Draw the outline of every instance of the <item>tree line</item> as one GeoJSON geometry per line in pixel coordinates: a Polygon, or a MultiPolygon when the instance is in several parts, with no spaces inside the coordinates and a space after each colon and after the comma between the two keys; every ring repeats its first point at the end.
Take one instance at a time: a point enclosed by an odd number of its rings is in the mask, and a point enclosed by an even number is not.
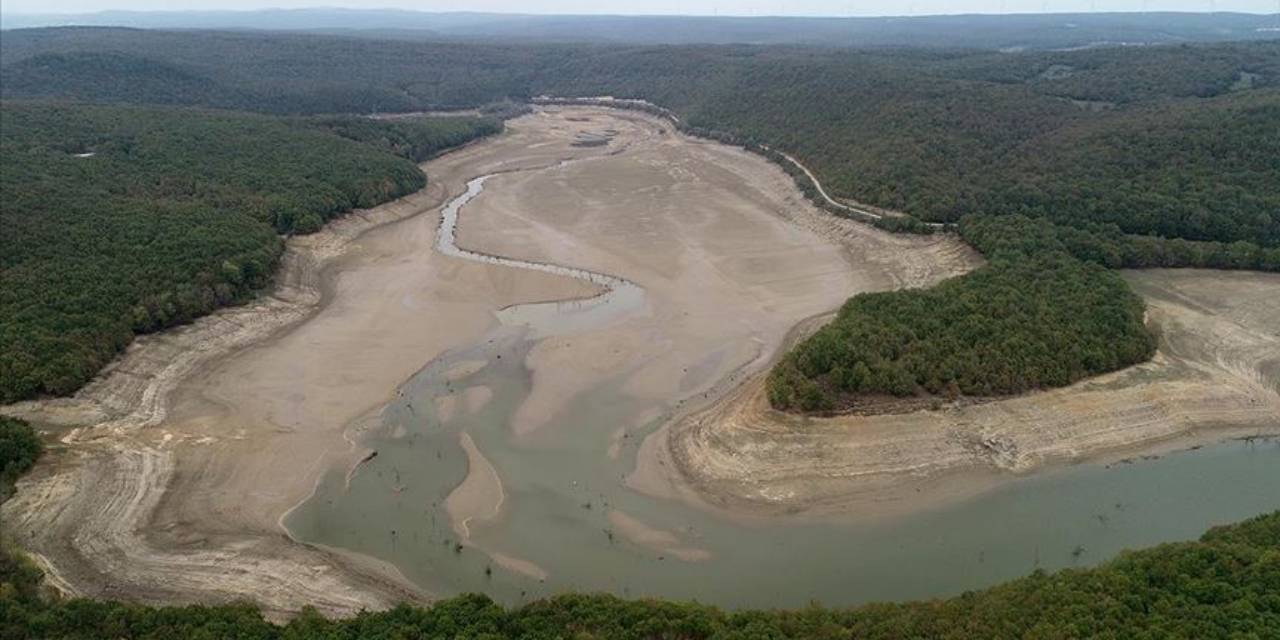
{"type": "Polygon", "coordinates": [[[31,469],[41,454],[43,447],[35,430],[24,421],[0,415],[0,504],[8,498],[17,479],[31,469]]]}

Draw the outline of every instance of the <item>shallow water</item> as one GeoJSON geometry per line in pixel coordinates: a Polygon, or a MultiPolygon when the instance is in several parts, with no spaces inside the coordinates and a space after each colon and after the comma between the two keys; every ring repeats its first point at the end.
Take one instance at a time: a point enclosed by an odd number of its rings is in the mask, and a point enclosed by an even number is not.
{"type": "Polygon", "coordinates": [[[620,278],[569,268],[484,255],[457,248],[453,237],[462,206],[481,192],[487,176],[469,182],[467,192],[445,207],[438,249],[449,255],[587,279],[608,289],[608,293],[582,301],[514,306],[499,314],[503,325],[477,344],[439,357],[406,383],[363,444],[379,452],[350,475],[338,469],[324,477],[314,496],[290,514],[285,524],[300,539],[365,553],[395,563],[407,577],[438,595],[480,590],[509,603],[572,589],[693,599],[733,607],[800,606],[813,600],[832,605],[949,595],[1044,569],[1097,563],[1125,549],[1199,536],[1206,528],[1280,508],[1280,442],[1233,442],[1120,466],[1080,465],[1013,480],[972,500],[878,522],[836,523],[789,522],[747,527],[675,502],[647,498],[621,486],[643,436],[660,425],[662,418],[629,433],[616,460],[606,455],[624,418],[646,410],[665,415],[672,407],[643,403],[618,391],[622,380],[605,380],[573,400],[549,425],[518,439],[507,425],[531,388],[524,357],[540,338],[598,327],[644,308],[644,290],[620,278]],[[467,460],[457,436],[465,430],[497,470],[507,494],[499,521],[472,527],[472,545],[460,549],[443,502],[466,475],[467,460]],[[653,527],[674,532],[684,544],[711,554],[704,562],[685,562],[627,541],[607,520],[615,508],[653,527]],[[437,414],[434,398],[478,385],[490,388],[493,399],[471,414],[460,406],[448,422],[437,414]],[[496,566],[486,551],[531,561],[550,574],[544,582],[496,566]],[[444,372],[469,360],[486,362],[484,368],[450,382],[444,372]]]}

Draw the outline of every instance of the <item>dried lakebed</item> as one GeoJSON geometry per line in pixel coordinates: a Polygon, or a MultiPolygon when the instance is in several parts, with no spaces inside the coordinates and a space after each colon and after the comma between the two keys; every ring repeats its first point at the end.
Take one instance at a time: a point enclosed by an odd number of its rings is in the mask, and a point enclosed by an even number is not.
{"type": "MultiPolygon", "coordinates": [[[[1273,431],[1277,334],[1267,292],[1280,293],[1280,280],[1246,274],[1153,272],[1147,290],[1155,321],[1169,325],[1160,363],[1045,396],[1062,407],[1113,402],[1051,448],[1052,405],[1009,465],[964,444],[992,429],[984,414],[944,411],[903,417],[901,425],[787,424],[776,419],[727,421],[723,430],[697,428],[700,418],[747,407],[760,374],[797,324],[837,307],[850,293],[929,284],[974,268],[980,260],[954,238],[894,236],[810,208],[784,172],[741,150],[679,136],[665,123],[637,114],[592,108],[547,108],[511,122],[509,133],[428,163],[434,191],[396,204],[394,221],[351,237],[326,271],[303,279],[321,293],[310,315],[203,360],[151,393],[111,394],[113,375],[73,402],[28,409],[27,415],[82,426],[20,490],[3,515],[72,592],[164,602],[256,598],[281,614],[313,601],[330,614],[473,589],[512,602],[569,589],[680,597],[735,606],[854,602],[951,593],[1043,568],[1095,562],[1125,547],[1194,536],[1206,526],[1279,507],[1280,450],[1268,441],[1234,442],[1124,465],[1082,464],[1018,478],[1017,473],[1083,457],[1114,461],[1128,445],[1175,447],[1273,431]],[[162,409],[149,420],[94,422],[137,396],[162,409]],[[1252,302],[1230,309],[1203,294],[1239,277],[1252,302]],[[1235,423],[1212,425],[1160,398],[1176,392],[1235,423]],[[871,456],[884,462],[881,473],[866,474],[856,466],[871,456]],[[1151,430],[1179,412],[1192,415],[1164,433],[1151,430]],[[1249,381],[1230,395],[1221,369],[1249,381]],[[1116,411],[1129,398],[1143,399],[1139,415],[1116,411]],[[775,517],[791,507],[822,516],[775,517]],[[932,452],[939,454],[933,469],[915,463],[932,452]],[[1200,349],[1206,332],[1226,338],[1200,349]]],[[[143,370],[133,348],[124,360],[132,380],[143,370]]]]}
{"type": "MultiPolygon", "coordinates": [[[[606,320],[584,321],[582,310],[571,306],[521,322],[522,305],[504,311],[503,326],[478,344],[440,357],[400,390],[402,399],[383,412],[384,425],[362,443],[380,454],[349,478],[335,471],[286,522],[299,538],[358,551],[394,563],[412,580],[435,592],[483,591],[512,603],[566,590],[611,591],[619,594],[688,598],[734,606],[801,605],[812,600],[838,604],[954,593],[1029,572],[1096,561],[1129,547],[1196,535],[1204,526],[1280,506],[1280,498],[1269,487],[1280,481],[1280,449],[1269,441],[1230,442],[1199,452],[1111,467],[1099,464],[1054,471],[944,506],[891,518],[829,518],[818,521],[745,521],[674,500],[649,497],[628,488],[625,477],[635,465],[640,442],[691,404],[727,389],[680,394],[656,405],[625,390],[631,371],[619,366],[573,393],[566,404],[532,429],[520,415],[537,387],[533,353],[551,335],[585,340],[644,308],[642,302],[616,303],[607,294],[579,303],[591,309],[613,307],[606,320]],[[469,404],[458,398],[484,389],[484,403],[469,404]],[[1232,499],[1218,498],[1231,486],[1232,499]]],[[[499,235],[523,215],[521,204],[545,187],[517,181],[503,200],[462,216],[497,217],[483,232],[499,235]]],[[[573,260],[573,252],[554,253],[555,241],[492,243],[496,252],[573,260]]],[[[485,176],[445,209],[446,240],[462,207],[479,196],[485,176]]],[[[606,286],[603,274],[564,269],[560,272],[606,286]]],[[[759,357],[740,360],[737,379],[759,368],[759,357]]],[[[962,482],[974,495],[989,487],[974,473],[962,482]]],[[[590,366],[587,360],[561,360],[555,373],[590,366]]],[[[539,222],[571,229],[574,224],[547,214],[539,222]]],[[[479,259],[494,259],[490,253],[463,252],[479,259]]],[[[449,243],[438,248],[447,253],[461,251],[449,243]]],[[[930,503],[898,496],[899,503],[930,503]]]]}

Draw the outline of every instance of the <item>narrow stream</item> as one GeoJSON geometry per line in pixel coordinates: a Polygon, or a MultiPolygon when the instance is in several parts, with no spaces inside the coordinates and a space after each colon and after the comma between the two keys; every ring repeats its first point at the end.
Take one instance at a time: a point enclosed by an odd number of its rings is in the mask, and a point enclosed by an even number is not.
{"type": "MultiPolygon", "coordinates": [[[[644,303],[644,291],[639,285],[618,277],[565,266],[514,259],[471,251],[457,246],[456,233],[459,213],[466,204],[482,192],[484,183],[496,174],[489,174],[472,179],[467,183],[465,192],[452,200],[442,209],[440,227],[436,242],[436,249],[446,256],[521,269],[533,270],[582,280],[605,289],[605,293],[586,299],[514,305],[498,312],[498,318],[503,325],[528,327],[536,337],[575,333],[605,325],[617,318],[640,308],[644,303]]],[[[563,161],[557,166],[565,166],[569,161],[563,161]]]]}
{"type": "Polygon", "coordinates": [[[492,176],[481,176],[444,208],[437,249],[446,255],[582,278],[606,289],[604,294],[582,300],[513,306],[500,312],[501,326],[474,345],[442,355],[402,386],[400,399],[384,408],[381,428],[373,430],[362,444],[379,452],[348,479],[345,470],[335,470],[323,478],[313,497],[290,514],[285,525],[300,539],[369,554],[397,565],[407,577],[439,596],[479,590],[509,604],[571,590],[690,599],[732,607],[800,606],[812,601],[833,605],[949,595],[1045,569],[1094,564],[1129,548],[1197,537],[1209,526],[1235,521],[1280,507],[1280,442],[1234,442],[1113,467],[1080,465],[1014,480],[975,499],[878,522],[824,523],[782,521],[766,526],[744,526],[674,502],[647,498],[621,486],[643,436],[660,426],[661,417],[627,436],[616,459],[605,454],[623,417],[647,410],[659,416],[673,407],[639,401],[620,391],[624,376],[604,380],[572,401],[548,426],[517,440],[507,426],[531,389],[524,356],[544,336],[576,333],[607,324],[644,308],[644,289],[620,278],[573,268],[486,255],[458,248],[455,236],[459,213],[492,176]],[[465,431],[497,471],[505,490],[504,511],[497,522],[473,527],[472,546],[460,547],[443,502],[467,475],[467,458],[458,441],[465,431]],[[625,541],[607,517],[611,509],[678,536],[699,560],[690,562],[625,541]],[[434,398],[486,386],[493,395],[483,406],[442,419],[434,398]],[[489,553],[520,559],[547,572],[545,580],[498,566],[489,553]],[[467,375],[447,375],[472,361],[485,364],[467,375]]]}

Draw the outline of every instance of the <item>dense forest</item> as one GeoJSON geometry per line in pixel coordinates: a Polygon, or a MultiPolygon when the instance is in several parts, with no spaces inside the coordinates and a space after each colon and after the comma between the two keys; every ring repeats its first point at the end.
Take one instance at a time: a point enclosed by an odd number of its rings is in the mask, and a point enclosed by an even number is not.
{"type": "Polygon", "coordinates": [[[353,208],[370,207],[423,187],[426,179],[412,161],[501,128],[498,120],[459,118],[379,122],[351,117],[312,120],[178,109],[7,102],[0,104],[0,197],[4,202],[0,223],[0,402],[75,391],[136,335],[186,322],[219,306],[239,302],[269,281],[283,245],[279,234],[312,232],[331,218],[353,208]]]}
{"type": "Polygon", "coordinates": [[[991,396],[1065,385],[1085,377],[1147,360],[1155,351],[1155,339],[1143,324],[1144,305],[1116,273],[1059,252],[1040,252],[1025,256],[1000,252],[986,267],[926,290],[907,290],[859,295],[848,300],[834,320],[786,354],[768,376],[770,402],[777,408],[821,411],[855,408],[869,396],[958,395],[991,396]]]}
{"type": "Polygon", "coordinates": [[[1126,234],[1115,224],[1093,223],[1070,225],[1022,215],[967,215],[958,224],[959,235],[989,258],[989,266],[931,288],[859,295],[849,299],[832,322],[798,344],[775,365],[768,378],[769,401],[778,409],[817,412],[889,408],[880,396],[947,397],[1004,395],[1067,385],[1077,380],[1147,360],[1154,352],[1157,340],[1144,326],[1144,304],[1110,268],[1191,267],[1280,271],[1280,247],[1266,248],[1247,242],[1222,243],[1126,234]]]}
{"type": "Polygon", "coordinates": [[[836,195],[938,221],[954,221],[969,213],[1043,215],[1063,222],[1113,222],[1127,233],[1276,246],[1280,241],[1280,125],[1280,41],[1018,53],[989,51],[718,46],[501,45],[390,41],[299,35],[68,28],[11,31],[0,45],[4,96],[202,105],[279,113],[385,112],[473,106],[505,98],[524,100],[539,94],[638,96],[674,110],[691,126],[722,131],[784,149],[810,166],[836,195]]]}
{"type": "Polygon", "coordinates": [[[1005,251],[1015,251],[1027,254],[1044,251],[1066,252],[1079,259],[1112,268],[1174,268],[1183,267],[1270,271],[1280,271],[1280,247],[1263,247],[1247,241],[1225,242],[1197,241],[1155,236],[1127,234],[1114,224],[1102,223],[1061,224],[1044,218],[1032,218],[1022,215],[991,216],[974,214],[963,217],[957,226],[962,238],[986,255],[995,255],[1005,251]]]}
{"type": "Polygon", "coordinates": [[[306,119],[303,122],[345,138],[365,143],[385,150],[415,162],[422,162],[448,149],[459,146],[480,137],[496,134],[503,130],[502,121],[496,118],[442,117],[425,120],[420,118],[383,120],[346,116],[329,116],[306,119]]]}

